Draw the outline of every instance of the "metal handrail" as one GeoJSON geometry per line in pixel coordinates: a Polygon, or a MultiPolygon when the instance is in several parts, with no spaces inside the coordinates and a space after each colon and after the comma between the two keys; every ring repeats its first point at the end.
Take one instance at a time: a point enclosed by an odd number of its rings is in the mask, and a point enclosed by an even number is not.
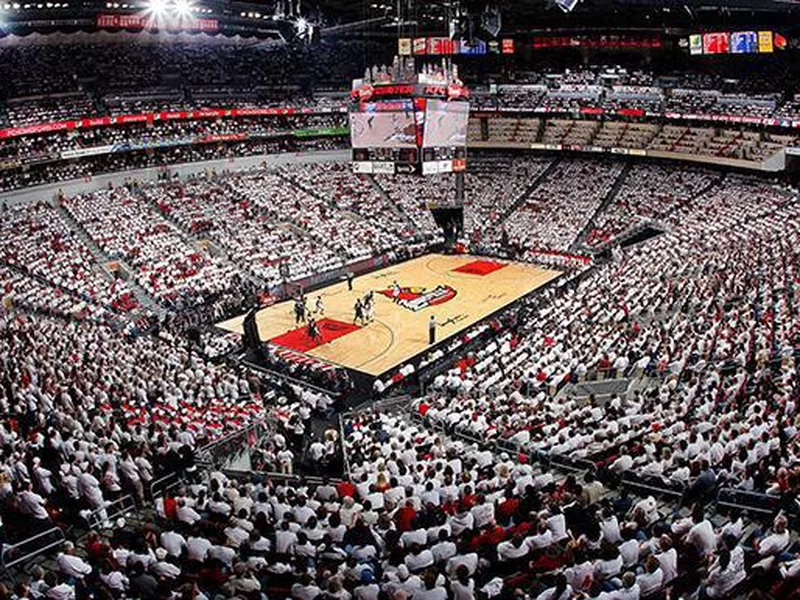
{"type": "Polygon", "coordinates": [[[0,565],[12,581],[15,581],[11,568],[62,544],[66,541],[64,533],[59,527],[53,527],[40,533],[25,539],[12,545],[5,546],[0,554],[0,565]],[[37,546],[34,550],[20,552],[24,547],[53,534],[55,538],[50,541],[45,541],[41,546],[37,546]]]}
{"type": "MultiPolygon", "coordinates": [[[[778,512],[781,506],[782,496],[744,490],[728,487],[722,487],[717,491],[716,501],[717,505],[744,510],[765,515],[772,515],[778,512]]],[[[793,510],[791,514],[797,514],[793,510]]]]}
{"type": "Polygon", "coordinates": [[[343,466],[344,474],[349,481],[351,474],[350,461],[345,442],[345,438],[343,414],[338,415],[339,435],[339,442],[342,454],[343,466]]]}
{"type": "MultiPolygon", "coordinates": [[[[252,478],[255,474],[274,481],[278,481],[286,483],[300,483],[308,485],[317,486],[324,483],[323,478],[318,476],[310,476],[293,474],[289,474],[271,471],[246,470],[232,469],[223,469],[222,473],[229,478],[238,480],[246,478],[252,478]]],[[[329,483],[337,483],[343,480],[342,478],[328,478],[329,483]]]]}
{"type": "Polygon", "coordinates": [[[197,453],[198,459],[205,460],[213,465],[219,465],[219,453],[224,453],[232,447],[239,448],[242,446],[242,442],[247,440],[251,433],[255,433],[258,440],[275,429],[275,421],[269,417],[265,417],[244,428],[231,433],[205,445],[197,453]]]}
{"type": "Polygon", "coordinates": [[[572,472],[583,472],[595,470],[596,468],[595,464],[588,460],[577,458],[571,458],[561,455],[551,455],[548,456],[548,462],[551,468],[572,472]]]}
{"type": "Polygon", "coordinates": [[[621,479],[621,485],[632,490],[645,490],[663,496],[669,496],[679,498],[683,497],[683,491],[669,486],[665,483],[660,486],[655,478],[642,479],[638,478],[633,478],[627,474],[621,479]]]}
{"type": "Polygon", "coordinates": [[[154,499],[160,495],[164,495],[169,490],[182,484],[183,484],[183,479],[179,476],[177,472],[173,472],[152,481],[149,487],[150,494],[150,498],[154,499]]]}
{"type": "Polygon", "coordinates": [[[139,521],[138,512],[139,509],[133,494],[126,494],[100,508],[94,510],[85,518],[90,529],[107,529],[113,527],[113,522],[120,517],[134,515],[139,521]]]}

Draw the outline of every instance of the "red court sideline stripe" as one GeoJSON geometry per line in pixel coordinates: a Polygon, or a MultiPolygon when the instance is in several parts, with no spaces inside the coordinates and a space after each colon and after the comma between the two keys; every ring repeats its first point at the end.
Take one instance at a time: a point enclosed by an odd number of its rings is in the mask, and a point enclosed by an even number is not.
{"type": "Polygon", "coordinates": [[[313,340],[308,334],[308,326],[303,326],[280,335],[269,340],[270,343],[297,351],[304,352],[341,337],[361,328],[356,325],[338,321],[334,319],[325,318],[316,322],[321,335],[321,340],[313,340]]]}
{"type": "Polygon", "coordinates": [[[454,273],[455,272],[484,276],[506,267],[506,264],[496,262],[487,260],[476,260],[453,269],[454,273]]]}

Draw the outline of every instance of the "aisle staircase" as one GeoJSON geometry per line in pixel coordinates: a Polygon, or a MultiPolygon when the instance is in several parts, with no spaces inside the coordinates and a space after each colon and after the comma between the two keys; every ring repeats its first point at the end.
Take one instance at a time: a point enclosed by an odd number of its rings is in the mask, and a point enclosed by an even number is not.
{"type": "Polygon", "coordinates": [[[417,225],[400,205],[395,202],[374,177],[373,175],[366,175],[367,179],[373,187],[391,208],[392,208],[399,218],[403,219],[411,230],[416,232],[419,229],[417,225]]]}
{"type": "Polygon", "coordinates": [[[628,160],[609,190],[588,221],[570,246],[570,251],[574,252],[582,250],[586,251],[583,245],[589,233],[594,227],[598,217],[601,214],[609,207],[619,192],[635,162],[628,160]]]}
{"type": "Polygon", "coordinates": [[[135,279],[132,275],[134,271],[123,259],[113,259],[109,257],[100,249],[80,223],[61,205],[56,203],[54,205],[61,216],[70,228],[87,247],[104,273],[110,277],[114,277],[105,266],[110,262],[117,262],[121,270],[125,275],[125,280],[135,296],[139,305],[161,316],[166,312],[159,302],[146,291],[135,279]]]}
{"type": "Polygon", "coordinates": [[[524,205],[527,200],[538,186],[542,182],[553,172],[562,159],[558,155],[550,164],[546,169],[536,176],[532,182],[525,190],[501,216],[499,220],[494,224],[495,229],[501,228],[511,215],[524,205]]]}

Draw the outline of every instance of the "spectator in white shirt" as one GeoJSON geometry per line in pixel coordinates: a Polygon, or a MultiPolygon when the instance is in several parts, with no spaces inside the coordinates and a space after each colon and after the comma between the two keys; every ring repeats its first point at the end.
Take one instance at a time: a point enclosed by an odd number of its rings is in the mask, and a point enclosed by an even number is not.
{"type": "Polygon", "coordinates": [[[92,573],[92,567],[82,559],[74,554],[74,545],[70,542],[66,542],[62,553],[57,557],[56,561],[61,572],[67,577],[74,579],[82,579],[92,573]]]}

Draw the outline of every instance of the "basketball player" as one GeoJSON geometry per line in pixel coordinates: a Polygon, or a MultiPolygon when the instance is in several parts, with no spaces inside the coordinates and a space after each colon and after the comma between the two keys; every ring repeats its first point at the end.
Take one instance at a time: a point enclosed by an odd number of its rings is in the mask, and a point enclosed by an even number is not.
{"type": "Polygon", "coordinates": [[[354,324],[360,321],[364,324],[364,312],[362,303],[360,298],[355,302],[354,312],[355,310],[354,324]]]}
{"type": "Polygon", "coordinates": [[[372,291],[364,296],[362,304],[363,306],[364,318],[367,323],[371,322],[374,318],[374,301],[372,295],[372,291]]]}
{"type": "Polygon", "coordinates": [[[306,308],[304,302],[299,298],[295,300],[294,309],[295,316],[296,320],[296,325],[302,323],[306,323],[306,308]]]}
{"type": "Polygon", "coordinates": [[[325,309],[322,297],[321,295],[316,298],[314,314],[320,314],[324,316],[325,309]]]}
{"type": "Polygon", "coordinates": [[[400,294],[401,292],[399,284],[395,280],[392,285],[392,299],[394,303],[398,303],[400,298],[400,294]]]}
{"type": "Polygon", "coordinates": [[[312,316],[308,323],[308,334],[310,338],[314,341],[318,343],[322,343],[322,338],[321,333],[315,320],[312,316]]]}

